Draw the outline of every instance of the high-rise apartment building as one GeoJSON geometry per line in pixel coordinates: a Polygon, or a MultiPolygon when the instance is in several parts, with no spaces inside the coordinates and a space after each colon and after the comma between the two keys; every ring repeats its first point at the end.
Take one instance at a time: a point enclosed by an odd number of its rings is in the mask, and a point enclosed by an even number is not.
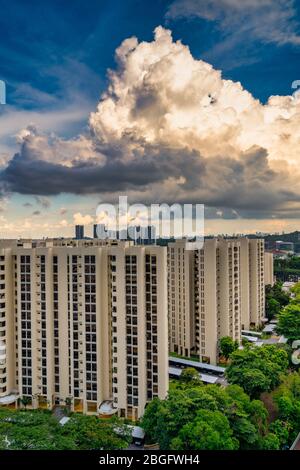
{"type": "Polygon", "coordinates": [[[170,351],[186,356],[197,355],[201,360],[215,364],[218,357],[218,341],[225,336],[229,336],[234,340],[241,341],[241,329],[248,329],[251,325],[260,326],[264,316],[264,247],[263,240],[249,240],[245,238],[239,239],[206,239],[201,250],[189,250],[186,241],[180,240],[168,245],[168,268],[169,272],[168,291],[169,333],[169,343],[170,351]]]}
{"type": "Polygon", "coordinates": [[[73,409],[87,413],[99,413],[99,406],[106,401],[111,401],[112,412],[135,419],[141,416],[147,402],[156,396],[164,398],[168,388],[167,315],[167,282],[166,249],[161,247],[134,247],[128,242],[119,242],[116,247],[112,242],[107,244],[97,241],[44,242],[13,243],[11,247],[0,249],[1,296],[0,311],[0,398],[7,402],[17,397],[29,397],[33,407],[44,406],[52,407],[70,399],[73,409]]]}
{"type": "Polygon", "coordinates": [[[248,330],[252,326],[260,326],[265,316],[265,284],[264,280],[265,272],[265,264],[264,239],[253,239],[241,238],[239,242],[241,246],[241,299],[242,309],[241,316],[242,328],[248,330]]]}
{"type": "Polygon", "coordinates": [[[157,246],[134,246],[133,242],[92,239],[77,240],[71,239],[36,241],[0,241],[0,404],[14,402],[17,397],[29,397],[33,407],[42,406],[52,407],[69,400],[75,410],[87,413],[102,413],[103,407],[122,416],[135,419],[141,416],[147,402],[156,397],[164,398],[168,388],[168,342],[170,351],[188,357],[195,355],[202,361],[217,363],[219,341],[224,335],[240,342],[241,330],[260,325],[264,316],[264,286],[273,270],[271,257],[265,256],[263,240],[242,238],[238,239],[215,239],[205,239],[202,249],[195,249],[185,240],[178,240],[165,248],[157,246]]]}
{"type": "Polygon", "coordinates": [[[165,397],[168,387],[168,356],[167,315],[167,292],[166,249],[155,247],[131,247],[124,249],[121,245],[110,248],[109,255],[110,287],[110,302],[112,315],[111,324],[112,350],[112,364],[113,400],[123,416],[128,415],[136,418],[142,414],[146,403],[156,397],[165,397]]]}
{"type": "Polygon", "coordinates": [[[15,384],[15,351],[14,346],[15,340],[14,321],[15,323],[14,312],[13,288],[14,280],[11,275],[12,271],[12,263],[11,248],[0,248],[0,400],[6,401],[6,397],[15,384]]]}
{"type": "Polygon", "coordinates": [[[93,238],[95,239],[99,239],[104,240],[108,238],[109,238],[108,235],[105,224],[94,224],[93,227],[93,238]]]}
{"type": "Polygon", "coordinates": [[[187,241],[183,240],[178,240],[168,245],[168,301],[169,341],[169,347],[171,352],[175,352],[184,356],[190,356],[194,346],[194,323],[195,319],[194,312],[194,255],[194,251],[187,249],[187,241]]]}

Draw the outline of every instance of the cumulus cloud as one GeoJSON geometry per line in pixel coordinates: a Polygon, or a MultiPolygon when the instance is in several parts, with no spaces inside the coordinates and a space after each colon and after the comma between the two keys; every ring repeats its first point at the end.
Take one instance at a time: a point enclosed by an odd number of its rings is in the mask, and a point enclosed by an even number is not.
{"type": "Polygon", "coordinates": [[[221,73],[206,62],[194,58],[187,47],[179,41],[173,41],[170,30],[158,26],[153,42],[138,42],[137,38],[126,39],[116,51],[117,67],[109,72],[109,86],[103,94],[96,110],[89,118],[89,134],[70,140],[63,140],[53,136],[40,135],[32,126],[19,135],[21,139],[20,150],[9,162],[0,177],[3,188],[7,191],[46,196],[62,193],[91,194],[102,194],[106,200],[114,200],[120,192],[125,192],[136,202],[198,202],[223,210],[223,214],[263,214],[269,218],[275,213],[285,216],[299,215],[300,191],[299,167],[300,159],[300,96],[272,96],[264,106],[237,82],[223,79],[221,73]]]}
{"type": "Polygon", "coordinates": [[[79,225],[89,225],[93,223],[94,219],[89,215],[83,215],[79,212],[73,215],[74,224],[79,225]]]}

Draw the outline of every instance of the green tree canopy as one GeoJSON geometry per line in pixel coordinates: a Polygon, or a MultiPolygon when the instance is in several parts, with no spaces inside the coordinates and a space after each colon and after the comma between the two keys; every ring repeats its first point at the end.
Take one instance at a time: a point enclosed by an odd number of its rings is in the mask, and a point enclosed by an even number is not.
{"type": "MultiPolygon", "coordinates": [[[[300,426],[300,372],[295,372],[284,377],[282,382],[279,386],[273,393],[273,398],[278,408],[279,418],[284,425],[285,429],[289,432],[289,443],[291,443],[296,437],[299,432],[300,426]]],[[[282,437],[276,431],[276,434],[282,441],[282,437]]]]}
{"type": "Polygon", "coordinates": [[[227,359],[228,359],[231,354],[236,350],[237,350],[239,345],[238,341],[236,341],[232,340],[232,338],[228,336],[227,336],[220,338],[220,351],[223,356],[227,359]]]}
{"type": "Polygon", "coordinates": [[[262,402],[251,400],[241,387],[234,385],[223,388],[217,385],[195,386],[181,383],[171,386],[167,400],[156,399],[149,403],[142,419],[142,425],[150,441],[159,443],[161,449],[166,450],[171,449],[210,449],[214,445],[221,449],[237,448],[237,442],[239,448],[247,449],[256,448],[261,436],[266,430],[268,413],[262,402]]]}
{"type": "Polygon", "coordinates": [[[277,435],[272,433],[269,433],[269,434],[265,436],[261,439],[260,448],[263,450],[279,450],[280,448],[280,441],[277,435]]]}
{"type": "Polygon", "coordinates": [[[270,320],[277,316],[282,308],[288,304],[290,300],[289,294],[283,291],[281,282],[276,282],[273,286],[267,285],[265,289],[265,310],[267,318],[270,320]]]}
{"type": "Polygon", "coordinates": [[[191,367],[189,367],[184,369],[183,368],[180,378],[180,380],[183,382],[196,385],[197,384],[202,384],[199,372],[195,369],[191,367]]]}
{"type": "Polygon", "coordinates": [[[0,409],[0,449],[19,450],[77,450],[102,449],[107,450],[128,448],[127,447],[131,439],[131,431],[118,420],[102,420],[94,416],[86,416],[78,414],[73,414],[68,423],[63,426],[59,424],[50,411],[34,410],[29,411],[0,409]]]}
{"type": "Polygon", "coordinates": [[[228,450],[234,450],[239,448],[239,443],[237,439],[233,437],[233,433],[228,420],[220,411],[214,411],[202,409],[198,411],[195,419],[191,422],[183,426],[179,433],[179,436],[173,439],[171,443],[171,448],[175,450],[228,450]]]}
{"type": "Polygon", "coordinates": [[[288,355],[286,351],[274,345],[264,345],[260,347],[252,346],[245,347],[243,350],[236,350],[231,356],[231,363],[226,370],[226,374],[227,378],[230,383],[239,385],[253,398],[258,397],[263,392],[272,390],[280,383],[280,375],[288,368],[288,355]]]}
{"type": "Polygon", "coordinates": [[[285,336],[291,344],[295,340],[300,340],[300,300],[298,295],[295,300],[285,307],[278,317],[278,323],[276,329],[278,333],[285,336]]]}

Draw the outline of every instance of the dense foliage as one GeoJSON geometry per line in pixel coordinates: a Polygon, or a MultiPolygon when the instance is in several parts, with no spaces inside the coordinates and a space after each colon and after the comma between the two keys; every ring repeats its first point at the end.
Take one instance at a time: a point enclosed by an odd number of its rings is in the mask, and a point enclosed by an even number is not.
{"type": "Polygon", "coordinates": [[[265,307],[266,317],[270,320],[277,316],[282,308],[288,305],[290,298],[288,294],[282,290],[282,283],[278,282],[273,285],[275,286],[268,285],[266,286],[265,297],[265,307]]]}
{"type": "Polygon", "coordinates": [[[296,284],[292,290],[292,293],[294,296],[288,305],[282,310],[278,316],[278,324],[276,330],[279,334],[284,335],[288,340],[290,344],[295,340],[300,340],[300,284],[296,284]]]}
{"type": "Polygon", "coordinates": [[[0,411],[0,449],[19,450],[75,450],[102,449],[107,450],[127,448],[131,438],[127,427],[117,420],[102,420],[94,416],[86,416],[78,414],[73,414],[67,424],[61,426],[49,411],[33,410],[24,411],[20,410],[11,410],[2,408],[0,411]],[[121,430],[121,432],[115,433],[116,429],[121,430]]]}
{"type": "Polygon", "coordinates": [[[288,355],[286,351],[276,345],[265,345],[258,347],[249,345],[242,350],[237,350],[230,356],[231,362],[229,366],[226,370],[226,374],[228,381],[232,384],[239,384],[251,397],[256,398],[263,392],[270,391],[274,389],[280,382],[281,374],[285,372],[288,367],[288,355]]]}
{"type": "Polygon", "coordinates": [[[279,438],[282,446],[294,441],[300,430],[300,376],[299,372],[295,372],[286,376],[285,376],[281,384],[272,394],[274,401],[278,409],[278,418],[272,425],[272,427],[279,438]]]}
{"type": "Polygon", "coordinates": [[[236,350],[238,349],[239,345],[238,341],[236,341],[232,340],[232,338],[228,336],[227,336],[220,338],[220,351],[221,355],[228,359],[231,354],[236,350]]]}
{"type": "MultiPolygon", "coordinates": [[[[216,449],[244,449],[267,448],[272,445],[268,433],[267,419],[268,413],[262,402],[258,400],[252,400],[238,385],[231,385],[225,388],[215,385],[198,385],[192,386],[186,383],[179,382],[172,385],[166,400],[155,399],[147,407],[142,421],[142,425],[150,441],[159,443],[161,449],[166,450],[171,449],[182,450],[216,449]]],[[[279,440],[276,447],[279,448],[279,440]]]]}
{"type": "Polygon", "coordinates": [[[300,257],[294,256],[292,256],[285,259],[276,259],[274,262],[274,272],[277,278],[283,280],[287,280],[291,277],[296,277],[294,278],[300,277],[300,257]]]}

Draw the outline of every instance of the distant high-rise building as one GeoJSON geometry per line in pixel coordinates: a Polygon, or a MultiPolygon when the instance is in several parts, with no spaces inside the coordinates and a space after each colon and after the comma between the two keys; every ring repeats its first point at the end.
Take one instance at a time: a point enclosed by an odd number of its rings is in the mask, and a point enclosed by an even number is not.
{"type": "Polygon", "coordinates": [[[84,226],[82,225],[76,225],[75,228],[75,238],[78,240],[80,240],[84,238],[84,226]]]}
{"type": "Polygon", "coordinates": [[[94,224],[93,227],[93,238],[96,239],[98,238],[97,229],[98,224],[94,224]]]}
{"type": "Polygon", "coordinates": [[[93,238],[96,239],[104,239],[108,238],[108,232],[107,232],[105,224],[94,224],[93,227],[93,238]]]}
{"type": "Polygon", "coordinates": [[[128,231],[127,238],[130,240],[134,240],[134,242],[138,245],[151,245],[155,244],[156,240],[156,230],[154,226],[130,226],[129,228],[128,226],[128,231]]]}
{"type": "Polygon", "coordinates": [[[156,243],[156,230],[155,226],[147,226],[141,228],[142,232],[142,236],[141,237],[144,245],[151,245],[156,243]]]}

